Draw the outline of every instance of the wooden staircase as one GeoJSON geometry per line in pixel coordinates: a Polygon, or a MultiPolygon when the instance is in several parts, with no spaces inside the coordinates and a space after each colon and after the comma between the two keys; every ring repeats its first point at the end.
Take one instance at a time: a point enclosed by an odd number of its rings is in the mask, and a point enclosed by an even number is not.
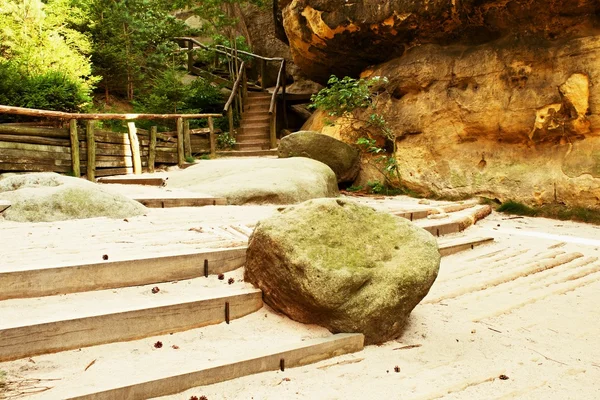
{"type": "Polygon", "coordinates": [[[235,150],[268,150],[270,146],[269,140],[270,130],[270,121],[269,109],[271,98],[270,94],[262,92],[249,92],[245,106],[245,110],[243,113],[239,131],[236,137],[236,141],[235,150]]]}

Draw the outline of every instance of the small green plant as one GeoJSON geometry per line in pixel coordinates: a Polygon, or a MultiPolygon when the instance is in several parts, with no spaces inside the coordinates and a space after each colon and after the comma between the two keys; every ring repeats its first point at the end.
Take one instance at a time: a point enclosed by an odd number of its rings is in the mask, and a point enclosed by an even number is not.
{"type": "Polygon", "coordinates": [[[195,157],[191,156],[186,156],[185,159],[186,162],[189,163],[194,163],[196,159],[195,157]]]}
{"type": "Polygon", "coordinates": [[[225,132],[218,135],[217,140],[217,148],[221,150],[232,149],[236,143],[236,141],[234,137],[227,132],[225,132]]]}
{"type": "Polygon", "coordinates": [[[515,215],[535,217],[543,217],[561,220],[571,220],[595,224],[600,224],[600,209],[596,209],[583,207],[570,207],[563,204],[547,204],[536,207],[531,207],[516,201],[508,200],[497,207],[496,211],[515,215]]]}
{"type": "Polygon", "coordinates": [[[536,210],[524,204],[518,202],[512,201],[506,201],[499,206],[497,210],[499,212],[503,212],[511,214],[519,215],[524,216],[535,216],[538,214],[538,210],[536,210]]]}
{"type": "Polygon", "coordinates": [[[211,158],[209,154],[204,154],[198,157],[197,158],[197,159],[202,160],[210,160],[211,158]]]}
{"type": "MultiPolygon", "coordinates": [[[[386,78],[376,77],[369,79],[357,79],[345,77],[341,80],[335,76],[331,76],[328,82],[328,86],[315,95],[311,96],[311,108],[317,108],[326,112],[329,117],[343,117],[349,120],[361,123],[368,130],[368,135],[358,138],[356,143],[362,150],[376,156],[370,159],[385,177],[385,187],[392,187],[400,181],[399,168],[395,157],[396,145],[396,138],[394,132],[390,129],[384,116],[373,111],[376,107],[376,95],[372,93],[373,87],[388,83],[386,78]],[[391,143],[391,148],[389,152],[384,148],[378,146],[377,141],[369,135],[384,137],[386,142],[391,143]]],[[[329,125],[334,123],[327,119],[324,124],[329,125]]]]}

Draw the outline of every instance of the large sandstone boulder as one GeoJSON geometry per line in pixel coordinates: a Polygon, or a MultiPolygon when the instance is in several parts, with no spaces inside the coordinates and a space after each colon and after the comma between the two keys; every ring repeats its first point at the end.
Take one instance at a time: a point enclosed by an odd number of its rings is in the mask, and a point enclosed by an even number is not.
{"type": "Polygon", "coordinates": [[[64,176],[54,173],[31,173],[27,174],[10,174],[0,175],[0,200],[8,200],[12,205],[2,213],[4,219],[23,222],[44,222],[98,217],[119,218],[131,217],[144,214],[147,210],[143,205],[122,195],[107,190],[94,183],[77,178],[64,176]]]}
{"type": "Polygon", "coordinates": [[[396,337],[400,334],[411,311],[427,294],[437,275],[440,259],[436,240],[429,233],[407,221],[346,200],[338,199],[317,199],[287,208],[277,215],[259,222],[250,239],[244,278],[261,288],[267,304],[297,321],[322,325],[334,332],[364,332],[366,343],[380,343],[396,337]]]}
{"type": "Polygon", "coordinates": [[[236,158],[200,161],[198,164],[170,177],[167,183],[167,187],[178,188],[184,188],[188,190],[227,198],[229,204],[238,205],[250,203],[291,204],[322,197],[335,197],[339,195],[335,173],[327,165],[311,159],[298,157],[286,159],[254,158],[236,158]]]}
{"type": "Polygon", "coordinates": [[[278,0],[278,7],[294,61],[311,79],[325,83],[331,74],[339,76],[356,76],[369,65],[378,64],[403,55],[409,49],[424,44],[457,44],[476,45],[511,36],[543,38],[554,41],[563,38],[589,35],[598,22],[598,0],[463,0],[459,1],[441,0],[371,0],[344,2],[337,0],[278,0]]]}
{"type": "Polygon", "coordinates": [[[337,140],[332,137],[315,132],[309,131],[299,131],[281,139],[278,148],[278,154],[280,158],[295,157],[307,157],[321,162],[327,165],[333,170],[337,177],[338,183],[347,182],[353,182],[356,178],[360,169],[360,162],[359,151],[355,148],[341,141],[337,140]]]}

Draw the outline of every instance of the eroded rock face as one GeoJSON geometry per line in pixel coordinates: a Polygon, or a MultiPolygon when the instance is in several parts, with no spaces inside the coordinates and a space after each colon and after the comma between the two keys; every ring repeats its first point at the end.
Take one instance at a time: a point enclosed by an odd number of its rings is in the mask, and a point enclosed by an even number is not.
{"type": "MultiPolygon", "coordinates": [[[[452,46],[426,45],[411,49],[404,56],[364,72],[365,76],[385,75],[389,82],[379,100],[378,111],[383,114],[399,138],[396,154],[403,180],[409,186],[424,193],[455,196],[477,194],[504,200],[512,199],[531,204],[558,202],[573,206],[600,207],[600,69],[597,61],[600,56],[600,35],[561,41],[502,41],[476,46],[456,45],[452,46]]],[[[337,131],[352,131],[352,127],[340,125],[337,131]]]]}
{"type": "Polygon", "coordinates": [[[359,151],[355,148],[341,141],[335,139],[330,136],[321,134],[317,132],[305,131],[299,131],[281,139],[278,148],[278,154],[280,158],[297,157],[307,157],[321,162],[327,165],[333,170],[337,177],[338,183],[349,182],[353,182],[356,178],[360,169],[360,164],[359,151]]]}
{"type": "Polygon", "coordinates": [[[367,0],[363,1],[331,0],[279,0],[278,4],[294,61],[312,79],[324,83],[331,74],[356,76],[367,66],[381,63],[403,55],[408,50],[421,44],[457,44],[476,45],[493,41],[505,37],[533,37],[550,40],[585,36],[593,32],[598,23],[599,4],[597,0],[416,0],[367,0]]]}
{"type": "Polygon", "coordinates": [[[276,310],[299,322],[319,324],[334,332],[364,332],[366,344],[380,343],[397,337],[401,332],[411,311],[427,294],[437,275],[440,257],[435,238],[424,230],[403,219],[343,199],[316,199],[285,209],[279,214],[258,223],[250,239],[245,270],[245,280],[257,285],[263,292],[264,301],[276,310]]]}

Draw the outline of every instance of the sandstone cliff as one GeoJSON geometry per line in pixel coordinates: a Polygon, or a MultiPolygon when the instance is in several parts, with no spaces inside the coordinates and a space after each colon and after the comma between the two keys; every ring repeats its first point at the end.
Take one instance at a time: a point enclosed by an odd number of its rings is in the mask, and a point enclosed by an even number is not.
{"type": "MultiPolygon", "coordinates": [[[[600,30],[598,26],[599,1],[434,1],[370,1],[340,7],[343,11],[334,12],[333,2],[293,0],[283,7],[284,21],[295,61],[315,78],[320,79],[331,73],[387,77],[389,81],[380,91],[377,111],[385,116],[398,138],[396,154],[405,184],[424,193],[455,196],[479,194],[503,200],[513,199],[533,204],[554,202],[600,208],[600,30]],[[374,23],[380,26],[386,15],[393,16],[388,30],[375,29],[374,23]],[[369,49],[357,51],[356,44],[358,39],[373,41],[369,49]],[[358,6],[363,12],[362,18],[354,11],[358,6]],[[375,67],[366,65],[386,60],[375,67]],[[344,67],[341,56],[349,61],[344,67]]],[[[351,137],[356,128],[339,123],[336,129],[344,137],[351,137]]],[[[314,120],[303,129],[318,129],[319,121],[314,120]]],[[[325,134],[333,129],[324,127],[325,134]]]]}

